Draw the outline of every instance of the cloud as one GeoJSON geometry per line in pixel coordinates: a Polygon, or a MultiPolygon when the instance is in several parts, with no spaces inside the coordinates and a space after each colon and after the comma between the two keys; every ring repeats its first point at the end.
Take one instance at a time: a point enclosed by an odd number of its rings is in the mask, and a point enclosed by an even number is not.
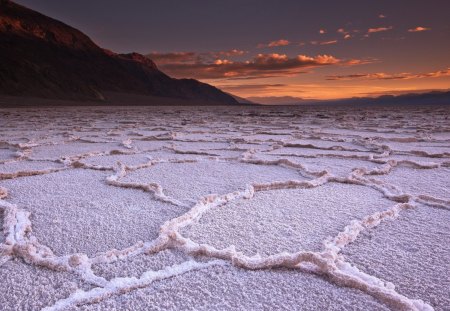
{"type": "Polygon", "coordinates": [[[371,33],[376,33],[381,32],[388,31],[394,28],[391,26],[387,27],[383,27],[375,28],[369,28],[368,31],[369,35],[371,33]]]}
{"type": "Polygon", "coordinates": [[[337,40],[333,40],[329,41],[326,41],[318,43],[321,45],[326,45],[335,44],[339,41],[337,40]]]}
{"type": "Polygon", "coordinates": [[[234,61],[227,59],[217,59],[212,62],[176,63],[169,64],[167,63],[160,66],[162,70],[170,75],[177,77],[188,77],[200,79],[226,79],[230,80],[247,79],[255,79],[273,77],[279,77],[294,76],[305,72],[305,69],[310,68],[337,65],[357,65],[363,62],[359,60],[342,60],[330,55],[318,55],[313,57],[304,55],[298,55],[294,57],[289,57],[285,54],[271,53],[273,54],[258,54],[253,59],[245,61],[234,61]]]}
{"type": "Polygon", "coordinates": [[[226,56],[240,56],[245,54],[249,52],[247,51],[246,51],[235,49],[231,49],[233,50],[223,51],[218,52],[215,54],[226,56]]]}
{"type": "Polygon", "coordinates": [[[380,14],[377,16],[381,19],[387,18],[386,17],[386,15],[382,14],[380,14]]]}
{"type": "Polygon", "coordinates": [[[285,84],[234,84],[230,85],[224,84],[226,85],[215,85],[219,88],[228,92],[232,92],[253,91],[259,91],[263,92],[264,91],[277,89],[282,88],[288,86],[285,84]]]}
{"type": "Polygon", "coordinates": [[[192,52],[173,52],[165,53],[153,52],[146,55],[146,56],[154,61],[158,66],[162,66],[168,64],[196,63],[201,63],[207,61],[213,61],[219,58],[224,57],[232,57],[241,56],[249,53],[246,51],[235,49],[230,50],[214,52],[204,52],[200,53],[192,52]]]}
{"type": "Polygon", "coordinates": [[[319,32],[321,34],[325,34],[326,32],[326,30],[322,29],[320,29],[319,32]]]}
{"type": "Polygon", "coordinates": [[[407,80],[412,79],[433,78],[450,76],[450,68],[446,68],[448,69],[438,71],[423,73],[414,74],[412,73],[403,73],[395,74],[379,73],[361,74],[341,75],[337,75],[327,76],[325,80],[355,80],[359,79],[370,80],[407,80]]]}
{"type": "Polygon", "coordinates": [[[337,40],[333,40],[329,41],[310,41],[310,44],[313,45],[328,45],[335,44],[339,41],[337,40]]]}
{"type": "Polygon", "coordinates": [[[418,26],[418,27],[410,29],[408,29],[408,32],[419,32],[428,31],[432,29],[430,28],[429,28],[418,26]]]}
{"type": "Polygon", "coordinates": [[[168,64],[173,63],[183,63],[194,62],[199,61],[199,57],[200,57],[197,53],[193,52],[181,52],[163,53],[153,52],[146,55],[146,56],[151,59],[158,65],[168,64]]]}
{"type": "Polygon", "coordinates": [[[343,28],[339,28],[337,31],[337,33],[341,34],[343,37],[343,38],[347,40],[348,39],[352,38],[351,32],[352,33],[359,33],[360,31],[356,29],[352,30],[346,30],[343,28]]]}
{"type": "Polygon", "coordinates": [[[279,39],[281,40],[272,41],[267,44],[258,44],[257,48],[272,47],[286,46],[291,44],[291,42],[285,39],[279,39]]]}

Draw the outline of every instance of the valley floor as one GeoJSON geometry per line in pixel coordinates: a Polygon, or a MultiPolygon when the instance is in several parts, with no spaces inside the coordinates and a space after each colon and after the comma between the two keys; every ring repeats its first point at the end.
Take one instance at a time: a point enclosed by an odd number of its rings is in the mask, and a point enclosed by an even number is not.
{"type": "Polygon", "coordinates": [[[9,310],[437,310],[449,310],[450,300],[450,106],[354,107],[206,107],[81,107],[0,109],[0,310],[9,310]]]}

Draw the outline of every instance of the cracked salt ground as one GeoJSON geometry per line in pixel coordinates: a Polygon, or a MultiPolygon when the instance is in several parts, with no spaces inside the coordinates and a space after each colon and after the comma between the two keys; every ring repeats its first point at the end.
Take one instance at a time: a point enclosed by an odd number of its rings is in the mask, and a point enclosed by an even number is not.
{"type": "Polygon", "coordinates": [[[450,306],[450,279],[449,275],[450,267],[450,229],[449,224],[450,216],[447,210],[435,209],[425,206],[419,207],[402,212],[397,220],[385,222],[375,229],[371,229],[362,234],[355,242],[344,249],[343,254],[347,260],[365,272],[378,277],[395,285],[398,292],[412,298],[420,298],[431,304],[437,310],[447,310],[450,306]]]}
{"type": "Polygon", "coordinates": [[[122,249],[141,241],[153,240],[157,237],[160,225],[166,221],[184,213],[186,209],[153,199],[151,194],[138,190],[117,188],[107,185],[104,181],[109,174],[92,170],[76,169],[51,174],[1,181],[0,185],[10,190],[8,202],[12,203],[32,213],[31,219],[33,228],[33,234],[43,244],[48,246],[56,253],[61,255],[81,252],[89,255],[115,248],[122,249]]]}
{"type": "Polygon", "coordinates": [[[306,148],[283,147],[267,153],[270,155],[283,156],[290,156],[309,157],[326,156],[330,156],[346,158],[370,158],[375,154],[373,153],[357,151],[335,150],[314,149],[306,148]]]}
{"type": "MultiPolygon", "coordinates": [[[[0,310],[15,310],[20,311],[39,310],[58,301],[71,294],[83,287],[82,282],[73,274],[65,272],[59,272],[27,264],[20,259],[13,259],[0,266],[0,310]]],[[[89,289],[88,285],[83,288],[89,289]]]]}
{"type": "MultiPolygon", "coordinates": [[[[0,235],[0,246],[3,242],[4,244],[5,238],[3,232],[4,216],[4,211],[2,210],[0,210],[0,233],[3,233],[1,234],[0,235]]],[[[0,250],[0,258],[1,256],[1,248],[0,250]]],[[[1,258],[0,261],[1,263],[1,258]]]]}
{"type": "Polygon", "coordinates": [[[38,146],[33,148],[33,153],[31,157],[32,159],[45,160],[49,159],[53,160],[57,160],[63,158],[80,155],[87,154],[106,153],[115,150],[119,150],[124,148],[118,143],[97,143],[75,142],[70,142],[70,143],[54,145],[42,146],[38,146]]]}
{"type": "Polygon", "coordinates": [[[448,142],[412,142],[408,143],[404,142],[387,142],[389,143],[382,143],[385,144],[392,150],[396,153],[403,153],[407,152],[412,153],[423,153],[435,156],[436,155],[445,155],[450,156],[450,147],[448,146],[448,142]]]}
{"type": "Polygon", "coordinates": [[[142,254],[124,259],[125,260],[120,260],[109,263],[103,263],[93,264],[92,268],[95,274],[109,280],[120,277],[134,277],[138,278],[147,271],[151,270],[155,271],[162,270],[166,267],[184,263],[193,258],[180,251],[167,249],[154,254],[142,254]]]}
{"type": "Polygon", "coordinates": [[[359,151],[370,151],[363,146],[358,145],[351,142],[339,141],[335,141],[315,139],[296,139],[294,140],[289,140],[283,144],[288,147],[307,148],[325,149],[336,150],[359,151]]]}
{"type": "Polygon", "coordinates": [[[432,198],[450,200],[450,169],[446,168],[432,169],[422,169],[406,167],[397,167],[387,175],[383,175],[375,176],[375,178],[381,180],[386,183],[392,184],[404,192],[417,196],[422,195],[431,196],[432,198]]]}
{"type": "Polygon", "coordinates": [[[286,251],[291,253],[299,250],[310,251],[319,251],[323,249],[323,241],[328,237],[336,236],[347,225],[354,219],[361,219],[376,212],[386,210],[396,203],[382,197],[380,192],[367,187],[336,183],[329,183],[319,187],[310,189],[287,189],[256,192],[253,198],[236,200],[210,210],[196,223],[181,232],[184,236],[202,244],[206,243],[220,249],[233,244],[237,250],[251,256],[259,252],[262,255],[269,255],[286,251]]]}
{"type": "Polygon", "coordinates": [[[91,156],[80,160],[79,162],[84,164],[88,166],[94,166],[94,168],[105,168],[111,169],[116,166],[118,162],[128,166],[137,166],[145,164],[149,162],[149,155],[145,154],[127,154],[125,155],[111,155],[91,156]]]}
{"type": "Polygon", "coordinates": [[[348,288],[335,286],[323,279],[309,274],[302,274],[284,269],[252,271],[224,266],[215,266],[203,270],[186,273],[177,277],[164,280],[151,287],[137,290],[121,296],[114,296],[95,305],[88,305],[68,310],[73,311],[118,310],[206,310],[294,310],[372,310],[380,311],[389,309],[369,296],[359,291],[348,288]]]}
{"type": "Polygon", "coordinates": [[[148,151],[159,150],[166,146],[169,142],[165,140],[160,141],[151,139],[152,140],[145,140],[141,139],[137,139],[132,141],[131,146],[136,147],[139,151],[143,152],[148,151]]]}
{"type": "Polygon", "coordinates": [[[14,159],[17,155],[16,155],[15,151],[12,150],[8,148],[0,148],[0,163],[10,160],[14,159]]]}
{"type": "Polygon", "coordinates": [[[0,115],[1,128],[0,169],[8,171],[8,179],[0,181],[0,222],[4,228],[0,238],[0,277],[7,281],[0,284],[0,305],[2,310],[229,310],[317,309],[338,310],[444,310],[448,305],[448,241],[448,178],[448,108],[427,109],[411,107],[406,110],[363,108],[351,112],[337,108],[331,112],[319,107],[284,108],[218,107],[183,108],[164,107],[86,108],[24,109],[16,114],[5,108],[0,115]],[[286,149],[297,155],[283,154],[286,149]]]}
{"type": "Polygon", "coordinates": [[[337,176],[345,177],[349,175],[353,170],[358,169],[363,169],[369,171],[373,170],[382,166],[382,164],[379,164],[369,161],[355,159],[343,158],[329,158],[325,157],[315,158],[308,158],[292,156],[278,156],[263,154],[258,154],[257,157],[259,159],[271,161],[282,159],[286,159],[294,163],[301,165],[309,172],[321,172],[325,170],[330,173],[337,176]]]}
{"type": "Polygon", "coordinates": [[[131,172],[121,180],[124,182],[142,182],[146,183],[155,182],[161,185],[164,190],[165,194],[181,201],[193,202],[197,201],[200,197],[215,194],[223,194],[243,189],[247,184],[254,183],[263,183],[275,181],[294,180],[302,180],[306,179],[296,170],[272,165],[257,165],[234,162],[228,162],[209,160],[189,163],[165,163],[157,164],[149,168],[141,169],[131,172]]]}
{"type": "Polygon", "coordinates": [[[16,162],[11,162],[0,164],[0,180],[5,179],[42,174],[58,170],[64,167],[62,164],[49,161],[14,161],[16,162]]]}

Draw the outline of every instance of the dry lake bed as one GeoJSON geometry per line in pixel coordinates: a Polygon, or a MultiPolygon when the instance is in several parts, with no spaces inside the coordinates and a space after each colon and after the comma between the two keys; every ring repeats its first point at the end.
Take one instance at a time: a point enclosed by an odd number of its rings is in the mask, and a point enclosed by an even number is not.
{"type": "Polygon", "coordinates": [[[403,106],[394,108],[304,107],[87,107],[0,109],[0,310],[11,310],[450,310],[450,106],[403,106]]]}

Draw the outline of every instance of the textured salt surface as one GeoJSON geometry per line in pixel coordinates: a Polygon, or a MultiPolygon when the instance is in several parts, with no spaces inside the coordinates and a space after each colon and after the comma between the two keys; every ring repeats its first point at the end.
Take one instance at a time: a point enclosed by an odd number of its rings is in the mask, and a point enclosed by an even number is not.
{"type": "Polygon", "coordinates": [[[0,178],[5,179],[11,177],[15,175],[20,174],[20,172],[30,172],[42,173],[49,170],[61,168],[64,166],[62,164],[48,161],[18,161],[16,162],[11,162],[3,164],[0,164],[0,178]]]}
{"type": "Polygon", "coordinates": [[[155,239],[158,235],[159,227],[166,221],[182,214],[185,209],[152,199],[152,195],[143,191],[130,189],[123,189],[109,186],[105,183],[106,173],[91,170],[77,169],[21,179],[6,180],[0,183],[3,187],[11,189],[9,193],[10,202],[32,213],[33,232],[40,242],[48,246],[59,255],[81,252],[90,255],[113,248],[121,249],[134,244],[139,241],[146,241],[155,239]]]}
{"type": "Polygon", "coordinates": [[[416,298],[420,297],[433,306],[437,310],[447,310],[450,305],[450,279],[449,275],[450,267],[450,236],[449,225],[450,217],[448,211],[421,206],[417,208],[405,211],[396,220],[384,223],[374,230],[368,230],[357,240],[346,248],[343,253],[347,260],[366,272],[394,284],[399,292],[409,297],[416,298]]]}
{"type": "Polygon", "coordinates": [[[68,142],[70,143],[60,145],[56,145],[40,146],[33,148],[32,159],[58,159],[81,155],[88,154],[102,153],[113,150],[117,150],[122,148],[120,144],[112,143],[95,143],[73,142],[68,142]]]}
{"type": "Polygon", "coordinates": [[[188,273],[178,277],[165,280],[150,288],[140,289],[125,295],[109,299],[95,305],[71,309],[84,311],[99,310],[223,310],[333,310],[390,310],[384,306],[368,296],[358,291],[342,287],[335,286],[320,278],[312,275],[281,269],[257,271],[249,271],[242,269],[235,269],[228,267],[214,267],[201,271],[188,273]]]}
{"type": "Polygon", "coordinates": [[[416,195],[429,195],[438,198],[450,200],[450,169],[446,168],[432,169],[405,168],[401,167],[393,170],[390,174],[377,177],[383,181],[392,184],[396,186],[405,192],[416,195]]]}
{"type": "Polygon", "coordinates": [[[4,243],[5,239],[5,234],[3,232],[4,215],[4,211],[2,210],[0,210],[0,244],[4,243]]]}
{"type": "Polygon", "coordinates": [[[324,157],[314,158],[310,158],[291,156],[281,156],[262,154],[258,154],[258,158],[267,160],[271,161],[279,159],[287,159],[295,163],[302,165],[307,171],[316,172],[321,172],[325,170],[328,172],[337,176],[345,177],[349,175],[353,170],[358,169],[365,169],[369,171],[381,166],[383,164],[375,163],[370,161],[346,158],[328,158],[324,157]]]}
{"type": "Polygon", "coordinates": [[[142,182],[146,183],[155,182],[162,186],[166,194],[180,200],[189,201],[193,202],[204,196],[212,194],[223,194],[243,189],[248,183],[262,183],[274,181],[281,181],[295,179],[301,180],[304,179],[296,170],[292,169],[274,166],[268,166],[207,160],[198,162],[188,163],[165,163],[157,164],[149,168],[137,170],[132,172],[123,179],[124,182],[142,182]]]}
{"type": "Polygon", "coordinates": [[[253,198],[233,201],[223,206],[215,208],[206,213],[199,221],[183,232],[184,235],[199,243],[206,243],[217,248],[224,248],[230,245],[235,245],[237,250],[249,255],[253,255],[257,253],[267,255],[279,253],[284,251],[293,252],[300,250],[313,251],[320,251],[323,247],[322,243],[327,237],[336,235],[354,219],[361,219],[376,212],[385,210],[395,204],[391,201],[383,198],[382,194],[370,188],[366,187],[335,183],[330,183],[317,188],[277,190],[257,192],[253,198]]]}
{"type": "Polygon", "coordinates": [[[0,310],[294,310],[448,310],[449,272],[450,195],[449,190],[450,142],[449,107],[411,107],[335,109],[331,111],[325,107],[181,107],[47,108],[1,109],[0,115],[0,196],[0,310]]]}
{"type": "Polygon", "coordinates": [[[140,277],[145,272],[151,270],[158,271],[156,270],[161,270],[168,266],[172,266],[176,264],[180,264],[192,258],[180,251],[166,249],[168,250],[163,250],[155,254],[142,254],[110,263],[94,264],[92,268],[96,274],[109,280],[114,278],[123,277],[140,277]]]}
{"type": "Polygon", "coordinates": [[[21,259],[14,259],[0,266],[0,302],[1,310],[39,310],[47,306],[50,306],[60,299],[64,298],[82,287],[82,283],[75,275],[64,272],[58,272],[46,269],[39,268],[35,266],[26,264],[21,259]]]}
{"type": "Polygon", "coordinates": [[[128,154],[124,155],[120,155],[94,156],[90,157],[80,160],[80,162],[91,166],[96,166],[102,168],[112,168],[116,166],[118,162],[128,166],[136,166],[144,164],[149,162],[149,156],[145,154],[128,154]]]}
{"type": "Polygon", "coordinates": [[[13,150],[4,148],[0,148],[0,163],[4,161],[11,160],[9,159],[14,159],[15,155],[15,152],[13,150]]]}

